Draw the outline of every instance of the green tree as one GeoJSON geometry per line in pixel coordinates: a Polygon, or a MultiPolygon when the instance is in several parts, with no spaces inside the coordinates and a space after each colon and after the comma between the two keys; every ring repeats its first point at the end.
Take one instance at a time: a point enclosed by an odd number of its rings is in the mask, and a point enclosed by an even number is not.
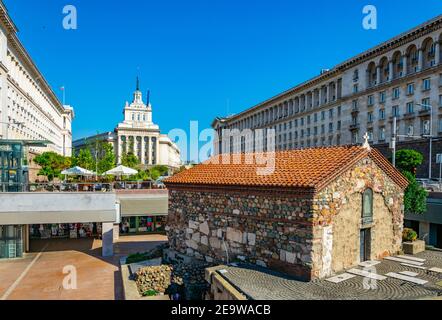
{"type": "Polygon", "coordinates": [[[404,149],[405,150],[400,150],[396,152],[396,165],[399,170],[403,172],[405,171],[414,174],[416,173],[416,169],[421,165],[422,165],[423,161],[424,158],[422,154],[414,150],[404,149]]]}
{"type": "Polygon", "coordinates": [[[64,157],[54,152],[46,152],[42,154],[35,157],[33,161],[41,167],[40,171],[38,172],[38,176],[46,176],[49,181],[53,181],[55,178],[59,178],[62,170],[69,168],[71,164],[71,158],[64,157]]]}
{"type": "Polygon", "coordinates": [[[150,178],[153,180],[157,180],[159,177],[167,175],[169,171],[169,168],[166,166],[162,165],[158,165],[153,167],[149,170],[150,176],[150,178]]]}
{"type": "Polygon", "coordinates": [[[95,170],[95,161],[91,153],[90,149],[86,148],[80,150],[78,154],[74,159],[74,165],[89,170],[95,170]]]}
{"type": "Polygon", "coordinates": [[[415,177],[413,173],[407,171],[403,171],[404,176],[408,179],[409,185],[405,191],[404,200],[405,212],[415,214],[422,214],[426,212],[427,208],[426,204],[427,202],[428,193],[425,189],[420,186],[415,177]]]}
{"type": "Polygon", "coordinates": [[[417,169],[423,162],[423,155],[415,150],[404,149],[396,152],[396,166],[408,180],[409,181],[409,185],[405,191],[404,198],[404,202],[405,212],[412,214],[421,214],[425,213],[427,209],[426,205],[427,201],[428,193],[422,186],[420,186],[416,179],[416,173],[417,169]]]}
{"type": "Polygon", "coordinates": [[[114,153],[113,146],[110,144],[106,142],[102,142],[100,146],[100,150],[98,160],[98,173],[101,174],[114,168],[116,163],[115,155],[114,153]]]}
{"type": "Polygon", "coordinates": [[[122,165],[123,165],[130,168],[137,169],[137,168],[140,163],[140,162],[136,156],[131,152],[127,153],[124,153],[122,156],[122,165]]]}

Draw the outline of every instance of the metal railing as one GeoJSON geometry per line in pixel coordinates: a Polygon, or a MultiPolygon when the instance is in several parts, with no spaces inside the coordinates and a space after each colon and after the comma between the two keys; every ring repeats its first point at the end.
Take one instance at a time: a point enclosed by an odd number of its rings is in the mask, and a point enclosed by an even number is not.
{"type": "Polygon", "coordinates": [[[116,181],[118,182],[103,183],[97,182],[55,183],[29,183],[25,184],[21,183],[0,183],[0,192],[112,192],[118,190],[138,190],[161,189],[165,189],[164,184],[151,181],[116,181]]]}

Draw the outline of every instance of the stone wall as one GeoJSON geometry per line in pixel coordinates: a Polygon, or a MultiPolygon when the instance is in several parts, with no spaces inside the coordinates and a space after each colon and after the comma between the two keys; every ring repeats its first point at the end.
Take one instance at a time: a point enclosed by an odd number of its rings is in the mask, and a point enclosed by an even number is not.
{"type": "Polygon", "coordinates": [[[277,192],[255,193],[248,191],[230,191],[227,195],[225,190],[215,191],[171,190],[169,200],[168,234],[170,245],[173,250],[211,262],[232,262],[236,260],[241,260],[289,273],[302,279],[310,279],[311,266],[312,232],[312,224],[313,216],[311,212],[312,194],[285,195],[277,192]]]}
{"type": "Polygon", "coordinates": [[[370,259],[378,259],[398,253],[401,248],[403,224],[403,192],[371,159],[364,159],[351,170],[341,176],[334,182],[315,196],[314,205],[314,244],[313,253],[314,267],[312,271],[314,277],[325,277],[349,267],[357,265],[360,261],[360,229],[365,228],[371,228],[370,259]],[[374,192],[373,201],[373,224],[362,226],[362,195],[367,188],[371,188],[374,192]],[[324,252],[324,234],[331,232],[332,253],[330,262],[328,258],[328,252],[324,252]]]}

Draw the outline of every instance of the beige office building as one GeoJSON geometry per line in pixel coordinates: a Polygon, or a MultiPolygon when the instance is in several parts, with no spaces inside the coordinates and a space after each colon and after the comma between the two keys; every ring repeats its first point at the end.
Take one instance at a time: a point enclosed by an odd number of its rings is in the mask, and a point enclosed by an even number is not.
{"type": "Polygon", "coordinates": [[[215,141],[215,153],[225,153],[236,147],[243,151],[250,147],[249,142],[231,137],[221,140],[223,129],[276,129],[276,150],[361,143],[364,135],[368,132],[370,143],[377,145],[389,143],[392,137],[394,116],[398,121],[398,134],[403,136],[400,141],[411,141],[424,135],[442,136],[442,67],[441,63],[442,15],[354,57],[329,70],[323,70],[320,75],[236,115],[225,118],[217,118],[212,124],[218,135],[219,139],[215,141]]]}

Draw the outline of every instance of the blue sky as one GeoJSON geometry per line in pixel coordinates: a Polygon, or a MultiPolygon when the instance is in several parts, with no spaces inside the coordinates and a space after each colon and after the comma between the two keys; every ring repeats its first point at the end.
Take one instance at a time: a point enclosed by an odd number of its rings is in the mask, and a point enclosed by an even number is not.
{"type": "Polygon", "coordinates": [[[151,89],[154,120],[166,134],[173,128],[189,129],[189,120],[199,121],[200,129],[209,127],[215,117],[239,112],[314,76],[323,68],[330,68],[344,60],[442,13],[442,2],[438,0],[365,1],[357,0],[330,1],[260,0],[169,0],[165,1],[137,0],[114,1],[100,0],[4,0],[14,21],[20,30],[19,37],[51,85],[61,98],[60,86],[65,86],[67,103],[75,106],[76,116],[73,128],[74,139],[98,132],[111,131],[122,118],[122,109],[126,100],[130,100],[135,87],[135,77],[139,74],[144,95],[147,89],[151,89]],[[362,8],[368,4],[376,5],[378,12],[378,29],[367,31],[362,28],[362,8]],[[68,4],[75,5],[78,11],[78,30],[64,30],[62,8],[68,4]]]}

